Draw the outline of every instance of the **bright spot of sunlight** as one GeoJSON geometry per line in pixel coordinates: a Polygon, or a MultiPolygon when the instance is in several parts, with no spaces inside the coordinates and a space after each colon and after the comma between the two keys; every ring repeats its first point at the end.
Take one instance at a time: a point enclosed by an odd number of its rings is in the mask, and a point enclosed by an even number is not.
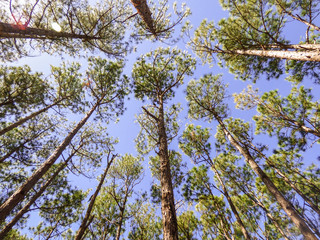
{"type": "Polygon", "coordinates": [[[59,24],[55,22],[53,22],[52,25],[52,27],[55,31],[60,32],[61,30],[61,28],[59,24]]]}

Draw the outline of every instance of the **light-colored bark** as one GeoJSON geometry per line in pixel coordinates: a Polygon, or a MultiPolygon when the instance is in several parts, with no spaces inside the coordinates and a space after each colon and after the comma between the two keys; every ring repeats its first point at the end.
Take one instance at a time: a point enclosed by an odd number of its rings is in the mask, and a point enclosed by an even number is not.
{"type": "Polygon", "coordinates": [[[306,239],[311,240],[319,240],[310,229],[303,219],[295,209],[293,205],[285,198],[270,179],[255,161],[246,147],[242,146],[231,134],[226,127],[221,119],[215,114],[215,117],[222,129],[225,135],[230,142],[243,156],[246,160],[250,166],[263,182],[269,191],[292,221],[297,227],[301,232],[306,239]]]}
{"type": "Polygon", "coordinates": [[[223,53],[237,55],[255,56],[271,58],[276,58],[292,60],[303,61],[309,61],[320,62],[320,53],[318,50],[314,51],[299,51],[277,50],[256,50],[252,49],[248,50],[236,50],[238,49],[232,50],[219,50],[211,49],[210,52],[215,53],[223,53]]]}
{"type": "Polygon", "coordinates": [[[38,39],[49,39],[70,38],[74,38],[87,40],[100,39],[97,37],[89,36],[85,35],[62,32],[59,32],[52,30],[33,28],[21,25],[10,24],[2,22],[0,22],[0,37],[3,38],[22,38],[29,39],[27,38],[38,39]]]}

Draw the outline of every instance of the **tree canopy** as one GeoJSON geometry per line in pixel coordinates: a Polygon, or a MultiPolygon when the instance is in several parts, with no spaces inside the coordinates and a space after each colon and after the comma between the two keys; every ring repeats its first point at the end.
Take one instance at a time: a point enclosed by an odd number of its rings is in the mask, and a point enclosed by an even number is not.
{"type": "Polygon", "coordinates": [[[237,240],[270,239],[320,239],[320,189],[319,146],[320,128],[319,71],[320,53],[319,28],[320,2],[313,0],[221,0],[219,5],[210,1],[206,3],[134,0],[129,1],[101,0],[45,0],[23,1],[6,0],[0,3],[0,159],[0,239],[118,239],[147,240],[151,239],[178,240],[217,239],[237,240]],[[50,65],[50,61],[59,59],[60,65],[50,65]]]}

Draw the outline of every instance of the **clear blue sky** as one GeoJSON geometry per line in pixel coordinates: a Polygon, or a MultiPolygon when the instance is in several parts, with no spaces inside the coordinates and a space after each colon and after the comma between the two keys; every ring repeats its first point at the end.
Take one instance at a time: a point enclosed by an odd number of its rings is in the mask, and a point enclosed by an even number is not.
{"type": "MultiPolygon", "coordinates": [[[[122,154],[129,153],[136,155],[134,140],[140,130],[138,124],[134,124],[136,114],[140,113],[142,104],[132,97],[126,104],[127,110],[124,115],[120,117],[120,122],[116,124],[110,124],[110,135],[119,138],[120,142],[116,147],[116,152],[122,154]]],[[[216,22],[223,17],[227,17],[227,13],[222,10],[218,0],[191,0],[186,1],[192,12],[192,16],[189,18],[192,24],[196,27],[200,24],[201,20],[205,18],[216,22]]],[[[207,65],[202,66],[198,58],[199,67],[195,71],[193,78],[198,78],[207,73],[213,73],[215,74],[222,73],[226,82],[230,83],[229,93],[239,92],[246,87],[249,82],[243,82],[239,80],[235,80],[228,72],[228,70],[222,69],[217,66],[211,68],[207,65]]],[[[40,56],[30,57],[21,59],[13,64],[21,65],[26,64],[30,65],[34,71],[42,71],[47,75],[50,69],[50,65],[59,65],[62,59],[44,54],[43,54],[40,56]]],[[[155,49],[160,46],[168,47],[164,44],[159,42],[154,43],[150,42],[145,42],[138,46],[136,53],[129,55],[124,74],[131,75],[131,68],[137,56],[155,49]]],[[[259,79],[256,85],[262,92],[274,89],[279,89],[285,95],[290,91],[291,85],[282,79],[267,81],[263,79],[259,79]]],[[[186,84],[178,89],[178,93],[175,100],[181,102],[185,109],[181,115],[181,131],[183,131],[185,124],[190,121],[186,119],[186,109],[184,91],[186,84]]],[[[300,39],[304,37],[304,30],[296,31],[301,27],[291,24],[287,32],[295,41],[291,43],[298,43],[300,39]]],[[[89,181],[74,177],[71,178],[76,185],[81,182],[81,186],[85,189],[89,187],[93,188],[97,185],[97,181],[89,181]]],[[[232,116],[239,117],[248,120],[250,117],[247,112],[231,109],[232,116]]],[[[146,177],[140,187],[150,189],[151,178],[148,171],[146,171],[146,177]]],[[[307,155],[313,162],[316,157],[315,151],[319,150],[319,146],[313,146],[313,152],[307,155]]],[[[185,49],[185,43],[180,41],[178,48],[185,49]]],[[[267,140],[272,144],[267,137],[259,138],[263,141],[267,140]]],[[[178,144],[174,143],[169,148],[176,148],[178,144]]],[[[184,83],[186,83],[192,78],[186,78],[184,83]]],[[[70,61],[77,61],[67,57],[66,59],[70,61]]],[[[81,62],[85,65],[85,60],[81,58],[81,62]]],[[[184,2],[179,0],[178,5],[184,2]]],[[[185,161],[190,161],[185,157],[185,161]]],[[[36,224],[37,218],[34,218],[36,224]]],[[[311,86],[312,81],[309,81],[311,86]]],[[[201,124],[208,126],[207,124],[201,124]]],[[[213,129],[215,125],[212,125],[213,129]]]]}

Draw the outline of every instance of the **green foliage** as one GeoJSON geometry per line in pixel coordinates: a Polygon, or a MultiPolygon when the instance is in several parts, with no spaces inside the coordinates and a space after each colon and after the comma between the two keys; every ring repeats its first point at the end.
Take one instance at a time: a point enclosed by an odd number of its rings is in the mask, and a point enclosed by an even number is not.
{"type": "MultiPolygon", "coordinates": [[[[182,157],[180,153],[173,150],[169,150],[170,169],[171,171],[173,189],[180,193],[180,187],[184,181],[185,176],[186,164],[187,163],[183,162],[182,157]]],[[[153,203],[160,203],[161,199],[161,191],[160,187],[158,183],[156,183],[159,182],[161,178],[160,165],[160,159],[158,155],[154,156],[149,156],[150,161],[149,162],[150,169],[152,176],[158,181],[155,183],[153,183],[151,187],[151,194],[153,203]]]]}
{"type": "MultiPolygon", "coordinates": [[[[102,1],[98,1],[93,4],[86,0],[77,1],[65,0],[53,1],[40,1],[35,4],[34,2],[12,2],[13,6],[13,15],[18,20],[21,15],[21,20],[18,24],[24,28],[29,27],[39,29],[39,31],[33,31],[31,35],[23,36],[16,39],[10,39],[2,38],[0,42],[1,52],[0,59],[4,61],[12,61],[24,56],[33,55],[39,52],[46,52],[50,54],[55,54],[62,55],[66,53],[74,57],[87,55],[84,50],[95,53],[97,49],[105,53],[109,56],[120,56],[129,50],[130,39],[126,39],[125,35],[130,22],[130,18],[132,11],[129,1],[116,1],[112,0],[102,1]],[[52,31],[52,23],[57,23],[61,28],[61,32],[52,31]],[[49,35],[42,36],[43,29],[51,31],[49,35]],[[74,36],[64,37],[60,37],[63,33],[74,34],[74,36]],[[82,36],[78,38],[77,34],[82,36]],[[31,44],[31,48],[27,47],[31,44]]],[[[3,9],[5,7],[9,8],[8,3],[1,7],[2,12],[0,21],[8,23],[13,22],[11,14],[3,9]]]]}
{"type": "MultiPolygon", "coordinates": [[[[240,53],[241,51],[254,50],[261,50],[267,52],[279,51],[279,53],[284,52],[289,52],[296,49],[291,46],[291,40],[286,34],[288,23],[293,19],[296,24],[308,22],[312,25],[316,25],[316,21],[314,15],[319,11],[319,7],[311,0],[301,2],[293,1],[270,0],[266,1],[254,0],[237,1],[235,0],[221,0],[220,3],[223,8],[228,11],[230,17],[221,19],[217,24],[212,21],[203,20],[198,28],[195,30],[193,38],[189,44],[197,55],[205,62],[211,63],[215,62],[214,54],[216,54],[219,65],[228,67],[229,71],[242,80],[251,80],[255,81],[261,76],[266,76],[268,79],[277,78],[287,71],[291,72],[299,82],[306,76],[313,76],[318,83],[319,79],[319,63],[310,61],[304,62],[303,61],[291,60],[285,63],[280,58],[274,57],[264,57],[262,53],[254,53],[253,55],[240,53]]],[[[295,44],[308,44],[317,43],[318,35],[312,31],[310,27],[305,24],[307,36],[305,40],[296,39],[295,44]]],[[[310,51],[317,51],[311,47],[310,51]]],[[[304,35],[303,31],[300,35],[304,35]]]]}
{"type": "Polygon", "coordinates": [[[315,141],[320,135],[318,130],[319,126],[319,101],[313,101],[314,97],[312,94],[311,89],[308,89],[302,86],[293,86],[289,95],[283,98],[278,91],[274,90],[264,93],[260,98],[257,94],[256,90],[254,94],[252,89],[237,95],[235,95],[235,100],[240,108],[246,109],[250,107],[257,106],[257,110],[258,114],[253,117],[256,123],[256,133],[259,134],[266,133],[270,136],[277,136],[279,145],[283,148],[288,149],[297,148],[305,151],[308,140],[315,141]],[[246,104],[250,102],[249,106],[246,104]]]}
{"type": "Polygon", "coordinates": [[[138,212],[141,205],[144,200],[144,194],[138,195],[138,199],[134,200],[132,199],[135,194],[139,194],[134,190],[135,186],[141,182],[143,173],[143,168],[141,164],[141,159],[132,156],[127,154],[121,157],[118,157],[114,163],[109,169],[106,181],[106,186],[101,191],[95,202],[93,213],[93,221],[90,225],[88,235],[89,239],[103,239],[115,238],[118,228],[121,228],[121,234],[125,231],[126,221],[136,214],[138,212]]]}
{"type": "Polygon", "coordinates": [[[135,97],[141,100],[150,99],[150,101],[156,104],[160,101],[160,98],[165,102],[172,99],[175,96],[173,88],[178,87],[183,83],[184,76],[188,76],[192,75],[195,64],[195,60],[190,55],[175,48],[159,48],[154,51],[141,56],[134,65],[132,74],[134,81],[134,89],[135,97]]]}
{"type": "Polygon", "coordinates": [[[199,163],[205,161],[207,161],[210,157],[211,145],[208,141],[211,135],[210,134],[210,129],[206,128],[203,129],[201,126],[195,126],[192,124],[188,124],[190,125],[187,125],[179,142],[179,146],[187,156],[189,156],[195,163],[199,163]]]}
{"type": "Polygon", "coordinates": [[[0,114],[0,118],[4,119],[9,116],[15,119],[19,117],[24,113],[26,113],[33,109],[43,105],[49,96],[50,88],[49,84],[43,79],[41,73],[32,73],[30,67],[26,66],[20,67],[14,67],[0,66],[0,105],[1,109],[0,114]]]}
{"type": "MultiPolygon", "coordinates": [[[[137,20],[134,22],[135,30],[132,34],[135,38],[141,40],[150,39],[154,41],[162,40],[166,39],[175,42],[177,41],[173,38],[173,34],[176,26],[181,23],[184,19],[188,17],[191,13],[190,9],[183,2],[179,10],[176,2],[173,3],[173,12],[170,12],[170,6],[168,0],[163,0],[159,1],[150,1],[147,3],[151,14],[152,14],[151,18],[146,21],[146,17],[134,18],[137,20]]],[[[146,14],[147,10],[143,13],[146,14]]]]}
{"type": "Polygon", "coordinates": [[[200,119],[202,118],[210,123],[214,119],[214,115],[218,115],[222,118],[226,117],[227,111],[227,106],[223,102],[226,97],[226,91],[227,85],[224,85],[221,80],[221,75],[216,75],[208,74],[198,80],[193,80],[189,82],[187,89],[187,94],[186,98],[188,102],[189,108],[189,117],[195,119],[200,119]]]}
{"type": "Polygon", "coordinates": [[[131,227],[130,231],[128,235],[128,239],[133,240],[147,240],[151,239],[158,240],[162,239],[160,238],[162,227],[161,220],[156,214],[156,209],[149,203],[144,203],[146,204],[142,204],[138,211],[135,212],[131,221],[131,227]]]}
{"type": "Polygon", "coordinates": [[[196,217],[194,212],[192,211],[185,211],[180,215],[178,217],[178,223],[179,235],[179,239],[184,240],[194,240],[199,238],[196,238],[197,233],[200,229],[200,222],[198,218],[196,217]]]}
{"type": "Polygon", "coordinates": [[[87,77],[87,81],[88,95],[97,101],[101,101],[100,106],[98,110],[96,119],[101,119],[103,118],[105,122],[110,118],[121,115],[125,111],[124,104],[124,98],[129,94],[130,90],[129,85],[129,81],[128,77],[122,74],[124,63],[121,61],[112,61],[98,57],[93,57],[88,59],[89,64],[88,68],[86,72],[87,77]]]}

